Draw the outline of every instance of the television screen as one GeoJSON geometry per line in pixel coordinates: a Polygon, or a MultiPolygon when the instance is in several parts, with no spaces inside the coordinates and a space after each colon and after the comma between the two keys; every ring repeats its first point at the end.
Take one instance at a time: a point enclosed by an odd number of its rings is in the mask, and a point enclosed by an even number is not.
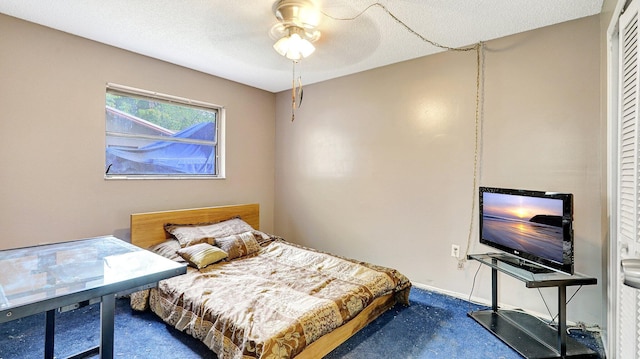
{"type": "Polygon", "coordinates": [[[480,187],[480,242],[544,266],[570,273],[573,272],[572,199],[572,194],[554,193],[535,191],[480,187]]]}

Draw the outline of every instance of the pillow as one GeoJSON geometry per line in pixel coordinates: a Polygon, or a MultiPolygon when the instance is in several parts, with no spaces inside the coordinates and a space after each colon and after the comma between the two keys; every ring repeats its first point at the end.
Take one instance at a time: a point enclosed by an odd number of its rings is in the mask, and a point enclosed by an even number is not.
{"type": "Polygon", "coordinates": [[[169,259],[178,261],[182,262],[183,260],[181,256],[177,252],[181,247],[180,243],[173,239],[169,239],[164,242],[154,245],[148,248],[148,250],[169,259]]]}
{"type": "Polygon", "coordinates": [[[265,246],[269,244],[274,241],[284,241],[284,238],[268,233],[262,232],[257,230],[253,230],[254,235],[256,239],[261,246],[265,246]]]}
{"type": "Polygon", "coordinates": [[[232,259],[237,258],[258,252],[260,249],[260,245],[257,240],[256,236],[262,238],[260,234],[257,234],[253,231],[249,231],[244,233],[216,239],[216,245],[226,252],[228,253],[228,259],[232,259]]]}
{"type": "Polygon", "coordinates": [[[262,245],[263,243],[271,240],[272,239],[270,235],[266,233],[256,230],[252,230],[251,232],[253,233],[254,237],[257,241],[258,243],[262,245]]]}
{"type": "Polygon", "coordinates": [[[239,218],[235,218],[224,221],[213,223],[185,224],[173,224],[169,223],[164,226],[166,231],[174,237],[180,243],[181,247],[186,247],[193,244],[204,243],[215,244],[215,239],[219,237],[225,237],[253,230],[250,225],[239,218]]]}
{"type": "Polygon", "coordinates": [[[210,264],[220,261],[228,256],[226,252],[219,248],[206,243],[200,243],[178,250],[178,254],[194,267],[201,269],[210,264]]]}

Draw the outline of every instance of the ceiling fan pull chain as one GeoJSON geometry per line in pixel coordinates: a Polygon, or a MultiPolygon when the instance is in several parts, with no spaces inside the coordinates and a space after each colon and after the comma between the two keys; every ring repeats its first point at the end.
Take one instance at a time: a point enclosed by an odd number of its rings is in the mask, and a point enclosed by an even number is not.
{"type": "Polygon", "coordinates": [[[298,61],[292,61],[292,91],[291,95],[292,101],[292,114],[291,121],[293,122],[295,119],[295,113],[297,109],[301,106],[303,97],[303,91],[302,86],[301,75],[296,79],[295,66],[298,61]],[[296,81],[297,79],[297,87],[296,85],[296,81]]]}
{"type": "Polygon", "coordinates": [[[296,95],[297,99],[297,108],[300,108],[303,100],[303,89],[302,85],[301,76],[298,76],[297,81],[297,91],[296,95]]]}
{"type": "Polygon", "coordinates": [[[295,112],[297,107],[296,104],[296,88],[295,79],[296,81],[295,74],[295,66],[297,61],[293,60],[292,63],[292,116],[291,121],[293,122],[295,119],[295,112]]]}

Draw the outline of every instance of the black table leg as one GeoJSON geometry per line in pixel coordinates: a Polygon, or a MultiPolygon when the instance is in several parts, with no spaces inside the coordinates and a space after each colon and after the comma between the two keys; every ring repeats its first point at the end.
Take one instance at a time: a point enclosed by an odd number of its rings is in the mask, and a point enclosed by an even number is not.
{"type": "Polygon", "coordinates": [[[102,296],[101,305],[101,332],[100,359],[112,359],[114,350],[114,326],[115,304],[115,294],[102,296]]]}
{"type": "Polygon", "coordinates": [[[55,320],[55,308],[46,312],[45,323],[45,344],[44,359],[54,359],[54,342],[55,320]]]}

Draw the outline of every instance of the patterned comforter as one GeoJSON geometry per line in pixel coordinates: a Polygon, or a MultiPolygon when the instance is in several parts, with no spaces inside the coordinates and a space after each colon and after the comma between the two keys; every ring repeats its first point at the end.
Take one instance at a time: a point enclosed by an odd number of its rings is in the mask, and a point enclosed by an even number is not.
{"type": "Polygon", "coordinates": [[[222,359],[231,358],[291,358],[301,352],[307,345],[350,320],[375,299],[390,293],[396,293],[396,300],[408,305],[408,295],[411,284],[407,278],[395,270],[341,258],[301,247],[282,241],[275,241],[262,248],[258,253],[227,262],[221,262],[199,270],[189,267],[187,274],[161,281],[157,289],[152,289],[149,295],[149,304],[152,310],[168,323],[202,341],[222,359]]]}

